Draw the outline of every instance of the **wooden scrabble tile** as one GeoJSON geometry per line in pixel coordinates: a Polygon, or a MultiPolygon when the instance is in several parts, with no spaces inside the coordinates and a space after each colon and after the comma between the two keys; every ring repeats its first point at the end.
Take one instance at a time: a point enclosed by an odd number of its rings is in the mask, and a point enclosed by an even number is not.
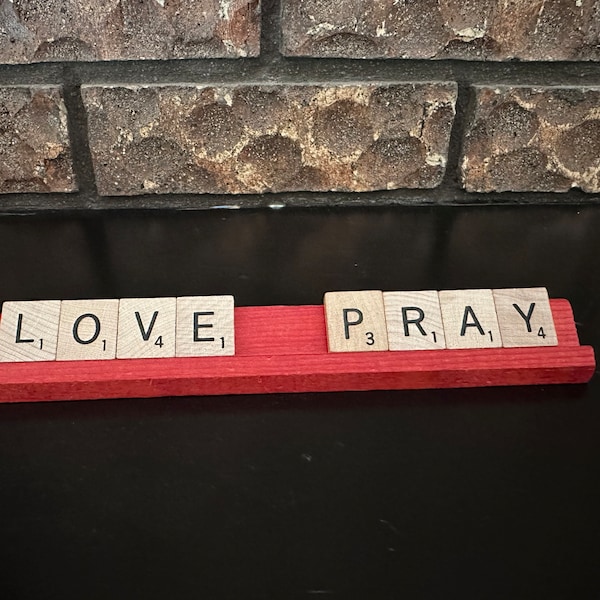
{"type": "Polygon", "coordinates": [[[324,295],[324,303],[327,329],[328,347],[330,352],[388,351],[388,344],[383,295],[382,291],[351,291],[349,292],[329,292],[324,295]]]}
{"type": "Polygon", "coordinates": [[[517,289],[494,289],[493,293],[500,330],[504,347],[555,346],[558,342],[548,295],[546,288],[519,288],[517,289]]]}
{"type": "Polygon", "coordinates": [[[446,349],[446,344],[439,300],[438,291],[412,291],[408,292],[387,292],[383,294],[389,346],[389,350],[425,350],[446,349]]]}
{"type": "Polygon", "coordinates": [[[116,349],[118,318],[119,300],[113,299],[103,300],[76,300],[62,301],[57,351],[57,361],[94,360],[105,360],[114,359],[116,355],[116,349]]]}
{"type": "Polygon", "coordinates": [[[4,302],[2,309],[2,317],[0,321],[0,361],[13,362],[53,361],[56,357],[56,353],[61,301],[4,302]]]}
{"type": "Polygon", "coordinates": [[[494,348],[503,346],[497,319],[492,289],[469,289],[467,290],[445,290],[439,292],[439,296],[447,348],[451,349],[468,348],[494,348]]]}
{"type": "Polygon", "coordinates": [[[171,358],[175,356],[176,308],[176,297],[169,298],[129,298],[120,300],[117,343],[117,358],[121,359],[136,358],[171,358]]]}
{"type": "Polygon", "coordinates": [[[176,357],[192,357],[230,355],[235,355],[234,310],[234,296],[199,296],[195,297],[177,297],[176,357]]]}

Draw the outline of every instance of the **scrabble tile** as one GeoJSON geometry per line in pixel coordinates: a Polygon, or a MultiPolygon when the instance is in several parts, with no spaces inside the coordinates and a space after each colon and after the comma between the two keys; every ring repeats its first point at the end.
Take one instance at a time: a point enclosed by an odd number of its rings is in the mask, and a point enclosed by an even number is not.
{"type": "Polygon", "coordinates": [[[0,361],[7,362],[20,362],[51,361],[55,360],[57,343],[61,301],[5,302],[2,308],[2,317],[0,321],[0,361]]]}
{"type": "Polygon", "coordinates": [[[235,355],[234,314],[234,296],[199,296],[195,297],[177,297],[176,357],[194,357],[228,355],[235,355]]]}
{"type": "Polygon", "coordinates": [[[119,313],[117,343],[117,358],[121,359],[136,358],[170,358],[175,356],[176,308],[176,297],[169,298],[135,298],[121,299],[119,305],[119,313]]]}
{"type": "Polygon", "coordinates": [[[412,291],[408,292],[387,292],[383,294],[389,346],[389,350],[425,350],[446,349],[446,344],[439,300],[438,291],[412,291]]]}
{"type": "Polygon", "coordinates": [[[62,301],[57,352],[57,360],[62,361],[87,360],[106,360],[115,358],[116,350],[119,300],[110,299],[108,300],[76,300],[62,301]]]}
{"type": "Polygon", "coordinates": [[[494,299],[491,289],[469,289],[467,290],[445,290],[439,292],[439,296],[447,348],[451,349],[470,348],[496,348],[502,346],[502,342],[496,314],[494,299]]]}
{"type": "Polygon", "coordinates": [[[382,291],[351,291],[349,292],[329,292],[324,295],[324,302],[327,330],[328,347],[330,352],[386,351],[388,347],[387,331],[384,308],[383,295],[382,291]]]}
{"type": "Polygon", "coordinates": [[[521,288],[517,289],[494,289],[493,293],[500,330],[504,347],[554,346],[558,344],[556,332],[548,295],[546,288],[521,288]]]}

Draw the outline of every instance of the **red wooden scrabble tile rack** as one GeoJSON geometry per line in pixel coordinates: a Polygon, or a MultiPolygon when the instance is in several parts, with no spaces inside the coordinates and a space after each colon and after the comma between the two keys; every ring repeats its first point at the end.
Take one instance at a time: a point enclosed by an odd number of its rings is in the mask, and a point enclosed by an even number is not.
{"type": "Polygon", "coordinates": [[[559,346],[526,348],[340,353],[328,353],[323,306],[285,306],[243,307],[235,309],[236,355],[219,357],[28,363],[0,363],[0,402],[7,402],[239,394],[472,387],[539,384],[584,383],[590,380],[595,370],[594,348],[580,345],[570,304],[565,299],[550,300],[559,346]]]}

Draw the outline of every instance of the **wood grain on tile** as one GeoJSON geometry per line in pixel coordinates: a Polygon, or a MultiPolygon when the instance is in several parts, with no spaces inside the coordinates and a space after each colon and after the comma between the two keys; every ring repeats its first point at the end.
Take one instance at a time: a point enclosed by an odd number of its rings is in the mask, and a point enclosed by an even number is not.
{"type": "Polygon", "coordinates": [[[176,357],[226,356],[235,354],[234,309],[234,297],[229,295],[209,296],[181,297],[177,298],[176,357]]]}
{"type": "Polygon", "coordinates": [[[504,347],[556,346],[558,342],[547,290],[546,288],[539,287],[537,288],[495,289],[493,293],[500,330],[504,347]]]}
{"type": "Polygon", "coordinates": [[[116,349],[119,299],[115,299],[101,300],[74,300],[62,301],[57,351],[57,361],[106,360],[114,359],[116,355],[116,349]]]}
{"type": "Polygon", "coordinates": [[[328,348],[330,352],[351,352],[384,351],[388,350],[388,344],[383,295],[381,291],[344,291],[342,292],[329,292],[324,295],[324,301],[327,329],[328,348]]]}
{"type": "Polygon", "coordinates": [[[438,291],[411,291],[407,292],[383,292],[388,335],[389,350],[433,350],[446,348],[444,331],[438,295],[438,291]]]}
{"type": "Polygon", "coordinates": [[[2,309],[2,317],[0,323],[0,362],[22,362],[51,361],[55,360],[57,344],[61,301],[42,301],[4,302],[2,309]]]}
{"type": "Polygon", "coordinates": [[[444,290],[439,292],[439,296],[447,347],[449,349],[488,348],[497,348],[502,346],[502,341],[498,324],[493,296],[491,289],[467,289],[465,290],[444,290]]]}
{"type": "Polygon", "coordinates": [[[120,300],[117,345],[117,358],[121,359],[142,358],[169,358],[175,356],[176,312],[176,297],[168,298],[128,298],[120,300]]]}

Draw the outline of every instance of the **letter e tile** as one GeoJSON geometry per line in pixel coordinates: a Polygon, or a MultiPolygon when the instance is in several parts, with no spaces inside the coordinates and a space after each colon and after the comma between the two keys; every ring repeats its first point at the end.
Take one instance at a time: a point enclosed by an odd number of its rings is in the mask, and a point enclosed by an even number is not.
{"type": "Polygon", "coordinates": [[[388,351],[387,331],[383,298],[383,293],[379,291],[349,291],[347,292],[329,292],[324,295],[324,303],[327,329],[328,347],[330,352],[388,351]]]}
{"type": "Polygon", "coordinates": [[[20,362],[51,361],[55,360],[57,344],[61,301],[5,302],[2,309],[2,317],[0,323],[0,361],[7,362],[20,362]]]}
{"type": "Polygon", "coordinates": [[[444,290],[439,292],[440,303],[445,333],[447,349],[488,348],[497,348],[503,346],[497,319],[492,289],[468,289],[466,290],[444,290]]]}
{"type": "Polygon", "coordinates": [[[57,352],[57,360],[62,361],[91,360],[107,360],[114,359],[116,354],[119,299],[100,300],[76,300],[62,301],[57,352]]]}
{"type": "Polygon", "coordinates": [[[553,346],[558,344],[556,332],[548,295],[547,288],[537,288],[499,289],[493,290],[496,309],[504,347],[553,346]]]}
{"type": "Polygon", "coordinates": [[[117,358],[121,359],[142,358],[171,358],[175,356],[176,308],[176,297],[168,298],[129,298],[120,300],[117,345],[117,358]]]}
{"type": "Polygon", "coordinates": [[[389,350],[426,350],[445,349],[446,345],[439,300],[438,291],[411,291],[407,292],[383,292],[389,344],[389,350]]]}
{"type": "Polygon", "coordinates": [[[234,308],[234,296],[211,296],[181,297],[177,299],[176,357],[196,357],[230,355],[235,355],[234,308]]]}

